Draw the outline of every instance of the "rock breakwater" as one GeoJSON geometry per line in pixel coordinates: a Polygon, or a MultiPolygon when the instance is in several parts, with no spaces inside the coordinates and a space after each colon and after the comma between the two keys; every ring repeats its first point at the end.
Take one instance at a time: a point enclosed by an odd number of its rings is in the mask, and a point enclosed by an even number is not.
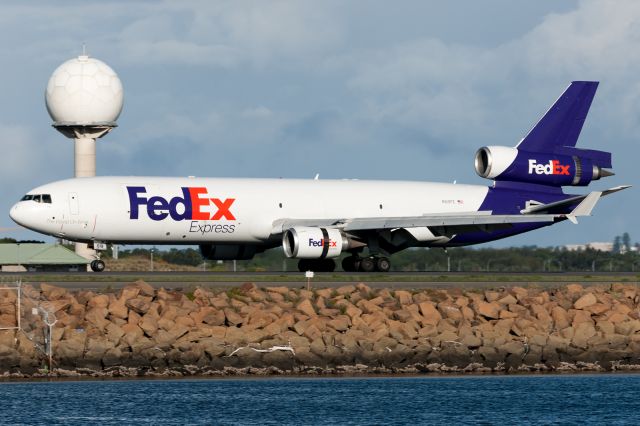
{"type": "MultiPolygon", "coordinates": [[[[68,376],[173,376],[196,375],[347,374],[623,370],[640,369],[640,291],[637,284],[615,284],[583,288],[577,284],[565,285],[553,290],[517,287],[489,291],[464,289],[375,290],[363,283],[341,287],[309,290],[280,287],[258,287],[250,282],[223,292],[198,288],[191,292],[156,289],[141,280],[115,292],[100,294],[88,291],[71,291],[41,283],[39,288],[23,286],[20,312],[21,330],[0,330],[0,377],[68,376]],[[46,326],[42,320],[42,312],[54,313],[57,321],[52,330],[52,371],[47,370],[46,326]]],[[[17,324],[17,292],[0,289],[0,328],[17,324]]]]}

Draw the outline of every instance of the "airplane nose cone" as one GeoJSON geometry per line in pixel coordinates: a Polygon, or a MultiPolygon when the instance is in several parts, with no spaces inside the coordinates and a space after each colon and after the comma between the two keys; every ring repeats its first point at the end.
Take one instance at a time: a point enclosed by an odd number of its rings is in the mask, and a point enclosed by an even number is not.
{"type": "Polygon", "coordinates": [[[19,203],[14,205],[13,205],[9,213],[11,219],[15,222],[20,225],[22,225],[21,221],[20,220],[20,207],[19,203]]]}

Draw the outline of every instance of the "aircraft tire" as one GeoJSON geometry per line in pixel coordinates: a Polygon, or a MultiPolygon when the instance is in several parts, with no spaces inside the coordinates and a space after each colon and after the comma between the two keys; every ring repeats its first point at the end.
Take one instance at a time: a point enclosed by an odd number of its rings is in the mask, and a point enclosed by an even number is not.
{"type": "Polygon", "coordinates": [[[384,257],[380,257],[375,260],[376,265],[376,270],[380,272],[384,272],[385,273],[390,271],[391,265],[391,264],[388,258],[384,257]]]}
{"type": "Polygon", "coordinates": [[[348,272],[357,272],[359,268],[360,262],[360,258],[357,256],[348,256],[350,257],[345,257],[342,261],[342,267],[343,271],[348,272]]]}
{"type": "Polygon", "coordinates": [[[94,272],[102,272],[104,271],[106,266],[104,261],[97,259],[99,260],[95,260],[90,263],[91,270],[94,272]]]}
{"type": "Polygon", "coordinates": [[[359,270],[362,272],[372,272],[375,270],[376,266],[374,260],[371,258],[364,258],[360,260],[359,270]]]}

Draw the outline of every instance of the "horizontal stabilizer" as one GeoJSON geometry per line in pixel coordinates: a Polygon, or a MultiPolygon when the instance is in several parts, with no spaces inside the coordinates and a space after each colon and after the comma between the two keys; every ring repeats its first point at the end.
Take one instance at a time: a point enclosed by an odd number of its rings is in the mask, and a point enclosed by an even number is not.
{"type": "MultiPolygon", "coordinates": [[[[583,195],[572,197],[555,202],[544,204],[536,204],[520,211],[523,214],[536,214],[556,212],[560,209],[568,207],[587,198],[590,194],[583,195]]],[[[623,185],[601,191],[601,196],[605,196],[631,187],[630,185],[623,185]]]]}
{"type": "Polygon", "coordinates": [[[602,192],[594,191],[587,195],[585,198],[567,217],[572,223],[576,224],[578,223],[576,217],[579,216],[590,216],[593,209],[598,201],[602,195],[602,192]]]}

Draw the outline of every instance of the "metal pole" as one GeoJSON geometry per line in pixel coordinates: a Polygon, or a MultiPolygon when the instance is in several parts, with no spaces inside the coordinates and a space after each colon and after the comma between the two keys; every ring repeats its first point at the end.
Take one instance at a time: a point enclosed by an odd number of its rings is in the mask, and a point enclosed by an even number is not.
{"type": "Polygon", "coordinates": [[[235,258],[233,261],[233,271],[234,273],[237,272],[237,264],[235,258]]]}
{"type": "Polygon", "coordinates": [[[48,347],[49,363],[49,372],[53,371],[52,370],[52,325],[49,325],[48,347]]]}
{"type": "Polygon", "coordinates": [[[21,330],[21,281],[18,281],[18,285],[17,296],[18,297],[17,302],[17,322],[18,330],[21,330]]]}

